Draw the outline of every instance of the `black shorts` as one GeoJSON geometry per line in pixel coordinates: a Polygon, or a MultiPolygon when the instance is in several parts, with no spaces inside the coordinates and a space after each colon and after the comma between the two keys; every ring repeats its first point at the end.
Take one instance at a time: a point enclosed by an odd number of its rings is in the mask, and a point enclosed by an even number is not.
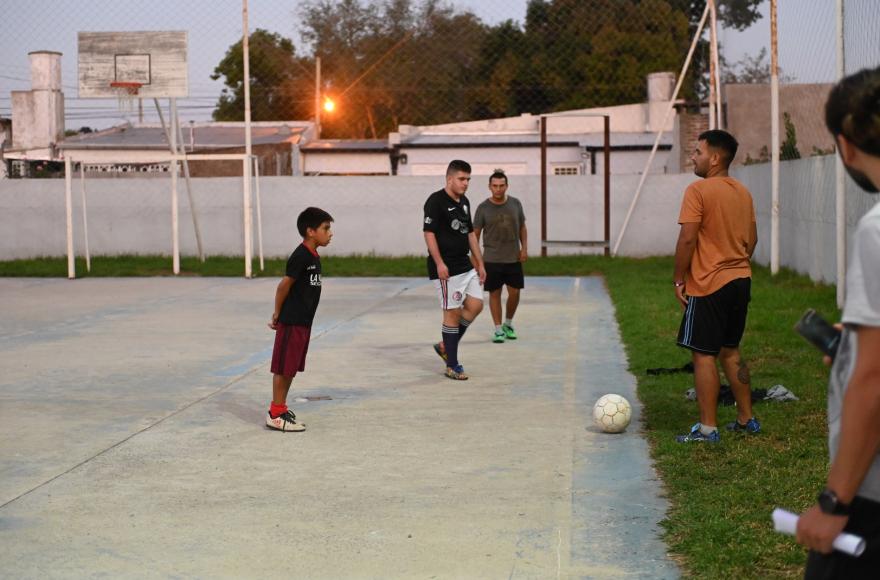
{"type": "Polygon", "coordinates": [[[856,495],[851,505],[851,515],[843,531],[860,536],[866,540],[866,551],[858,558],[836,551],[826,555],[813,551],[809,551],[804,580],[822,580],[839,578],[856,579],[876,579],[880,568],[880,503],[856,495]]]}
{"type": "Polygon", "coordinates": [[[677,344],[697,352],[712,354],[718,354],[722,347],[737,348],[744,333],[750,296],[751,278],[740,278],[730,282],[710,295],[698,297],[689,297],[678,335],[677,344]]]}
{"type": "Polygon", "coordinates": [[[504,285],[514,288],[522,289],[524,286],[524,276],[521,262],[507,263],[487,263],[485,265],[487,276],[484,286],[484,290],[491,292],[500,289],[504,285]]]}

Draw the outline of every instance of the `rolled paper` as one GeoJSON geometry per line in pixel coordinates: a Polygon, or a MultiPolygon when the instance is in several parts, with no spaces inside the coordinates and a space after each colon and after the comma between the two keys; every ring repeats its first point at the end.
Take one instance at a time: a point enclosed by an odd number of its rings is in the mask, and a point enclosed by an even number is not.
{"type": "MultiPolygon", "coordinates": [[[[860,556],[865,550],[865,541],[862,537],[847,533],[842,533],[834,539],[833,545],[834,549],[856,557],[860,556]]],[[[775,531],[791,535],[796,535],[796,528],[799,517],[798,515],[776,507],[772,514],[775,531]]]]}

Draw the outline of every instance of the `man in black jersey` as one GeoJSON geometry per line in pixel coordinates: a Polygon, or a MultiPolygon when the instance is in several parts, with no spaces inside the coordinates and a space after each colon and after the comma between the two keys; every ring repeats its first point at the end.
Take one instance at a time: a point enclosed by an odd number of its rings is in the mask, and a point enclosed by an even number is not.
{"type": "Polygon", "coordinates": [[[468,378],[458,360],[458,344],[467,328],[482,310],[482,285],[485,281],[486,274],[478,241],[474,233],[470,210],[471,204],[465,195],[470,181],[471,166],[462,160],[453,160],[447,168],[445,188],[431,194],[424,206],[423,231],[429,255],[427,259],[428,274],[437,289],[443,314],[442,333],[442,342],[435,344],[434,349],[446,363],[446,377],[456,380],[464,380],[468,378]]]}

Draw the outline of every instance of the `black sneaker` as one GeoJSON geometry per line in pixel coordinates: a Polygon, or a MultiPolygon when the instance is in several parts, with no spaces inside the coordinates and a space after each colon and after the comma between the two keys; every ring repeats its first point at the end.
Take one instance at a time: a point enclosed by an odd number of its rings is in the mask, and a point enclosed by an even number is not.
{"type": "Polygon", "coordinates": [[[740,433],[749,433],[754,434],[759,432],[761,427],[759,422],[754,416],[747,421],[745,425],[741,424],[736,420],[726,425],[726,430],[728,431],[740,433]]]}

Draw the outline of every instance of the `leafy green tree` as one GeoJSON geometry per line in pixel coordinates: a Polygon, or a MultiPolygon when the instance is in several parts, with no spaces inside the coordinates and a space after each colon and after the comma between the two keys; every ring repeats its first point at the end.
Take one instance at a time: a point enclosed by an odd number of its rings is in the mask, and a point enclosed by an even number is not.
{"type": "Polygon", "coordinates": [[[780,146],[780,160],[792,160],[802,158],[797,145],[797,140],[796,129],[788,112],[783,112],[783,121],[785,132],[785,139],[780,146]]]}
{"type": "MultiPolygon", "coordinates": [[[[307,61],[297,58],[292,41],[277,34],[257,28],[249,37],[249,61],[251,116],[254,121],[307,119],[314,116],[312,110],[314,77],[309,75],[311,69],[307,67],[307,61]]],[[[217,121],[242,121],[244,117],[244,97],[242,44],[240,40],[230,47],[225,56],[215,69],[210,78],[217,80],[223,77],[225,86],[212,116],[217,121]]]]}
{"type": "Polygon", "coordinates": [[[323,92],[338,99],[338,110],[323,120],[324,135],[330,137],[383,137],[402,123],[427,124],[470,119],[474,91],[473,80],[486,28],[472,13],[458,11],[438,0],[425,0],[420,5],[408,0],[392,0],[380,5],[363,3],[359,0],[317,0],[303,4],[300,11],[303,40],[322,61],[323,92]]]}
{"type": "MultiPolygon", "coordinates": [[[[509,20],[489,28],[470,12],[458,10],[442,0],[307,0],[299,6],[301,38],[310,58],[297,57],[292,40],[259,29],[251,35],[251,90],[253,119],[305,119],[314,117],[314,57],[322,58],[322,93],[337,101],[337,111],[321,117],[324,137],[383,137],[402,124],[433,124],[579,108],[642,102],[645,98],[648,73],[679,69],[705,4],[704,0],[530,0],[523,25],[509,20]]],[[[212,78],[224,77],[225,87],[214,113],[215,120],[243,118],[241,43],[234,44],[216,69],[212,78]]],[[[760,17],[758,0],[719,0],[719,18],[726,26],[743,29],[760,17]]],[[[704,38],[680,98],[704,98],[706,91],[708,44],[704,38]]]]}
{"type": "Polygon", "coordinates": [[[677,69],[688,44],[688,20],[682,12],[675,11],[666,0],[531,0],[528,5],[524,31],[518,32],[512,23],[506,22],[492,28],[483,47],[482,69],[493,71],[476,111],[494,114],[513,114],[616,105],[644,101],[647,90],[647,75],[652,72],[677,69]],[[495,91],[502,91],[508,96],[505,103],[495,91]]]}
{"type": "MultiPolygon", "coordinates": [[[[767,59],[767,49],[763,46],[755,56],[746,55],[742,59],[731,65],[723,66],[722,82],[726,84],[730,83],[749,84],[769,84],[771,79],[770,65],[767,59]]],[[[777,71],[780,82],[793,82],[795,77],[783,73],[782,68],[779,66],[777,71]]],[[[727,64],[722,61],[722,65],[727,64]]]]}

